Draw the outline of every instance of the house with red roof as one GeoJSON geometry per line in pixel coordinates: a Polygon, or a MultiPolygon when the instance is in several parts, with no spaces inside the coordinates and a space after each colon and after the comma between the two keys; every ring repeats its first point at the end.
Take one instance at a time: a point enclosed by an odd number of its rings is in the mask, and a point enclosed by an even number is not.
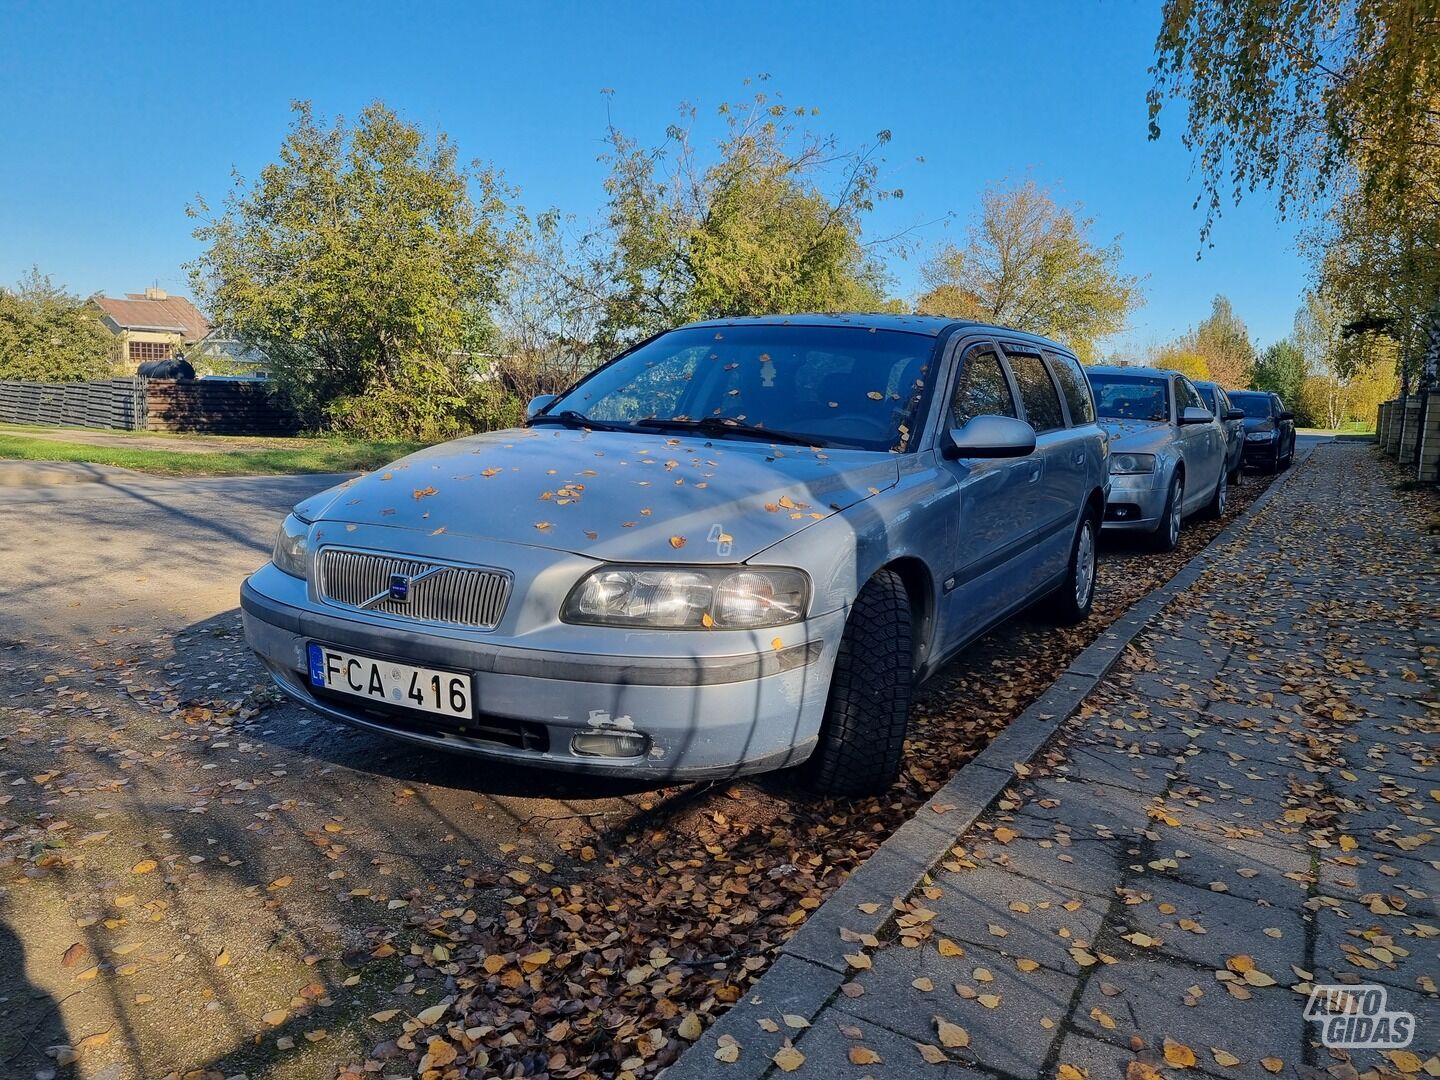
{"type": "Polygon", "coordinates": [[[210,334],[212,327],[202,313],[185,297],[171,295],[159,288],[148,288],[142,293],[129,293],[122,299],[96,295],[90,300],[98,309],[102,323],[115,335],[115,358],[117,370],[133,375],[140,364],[153,360],[164,360],[180,355],[210,334]]]}

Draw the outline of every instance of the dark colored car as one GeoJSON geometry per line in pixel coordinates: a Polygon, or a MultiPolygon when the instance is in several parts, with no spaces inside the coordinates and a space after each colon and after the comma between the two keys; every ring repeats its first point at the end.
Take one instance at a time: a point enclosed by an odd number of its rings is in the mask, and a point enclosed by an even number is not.
{"type": "Polygon", "coordinates": [[[1229,394],[1231,402],[1244,412],[1245,441],[1243,463],[1273,472],[1289,467],[1294,455],[1296,434],[1293,412],[1289,411],[1277,394],[1260,391],[1236,391],[1229,394]]]}
{"type": "Polygon", "coordinates": [[[1244,412],[1234,405],[1226,391],[1218,383],[1205,381],[1193,383],[1210,411],[1219,418],[1226,434],[1226,466],[1228,483],[1237,483],[1242,466],[1245,443],[1244,412]]]}

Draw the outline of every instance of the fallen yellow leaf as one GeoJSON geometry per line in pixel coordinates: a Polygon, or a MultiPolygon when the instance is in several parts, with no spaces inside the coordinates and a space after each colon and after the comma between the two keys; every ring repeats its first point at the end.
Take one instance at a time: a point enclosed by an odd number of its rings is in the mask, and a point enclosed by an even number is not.
{"type": "Polygon", "coordinates": [[[806,1060],[803,1054],[788,1044],[775,1053],[772,1060],[783,1072],[792,1072],[799,1068],[806,1060]]]}
{"type": "Polygon", "coordinates": [[[964,1048],[970,1045],[970,1034],[962,1027],[937,1016],[933,1017],[937,1029],[937,1033],[942,1046],[949,1048],[964,1048]]]}
{"type": "Polygon", "coordinates": [[[1167,1063],[1178,1068],[1188,1068],[1196,1065],[1197,1059],[1192,1049],[1184,1044],[1165,1038],[1163,1042],[1163,1054],[1167,1063]]]}

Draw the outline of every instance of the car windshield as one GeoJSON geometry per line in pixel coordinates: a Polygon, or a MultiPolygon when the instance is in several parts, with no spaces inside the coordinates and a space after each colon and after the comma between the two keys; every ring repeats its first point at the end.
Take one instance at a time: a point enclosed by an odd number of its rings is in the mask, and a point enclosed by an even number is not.
{"type": "Polygon", "coordinates": [[[1216,396],[1214,388],[1206,385],[1196,384],[1197,391],[1211,412],[1218,415],[1219,411],[1217,407],[1216,396]]]}
{"type": "Polygon", "coordinates": [[[766,432],[815,445],[898,452],[908,449],[931,381],[929,369],[935,338],[925,335],[848,326],[745,325],[682,328],[662,335],[597,370],[545,409],[535,422],[549,418],[592,421],[605,425],[682,429],[698,425],[706,436],[764,438],[766,432]]]}
{"type": "Polygon", "coordinates": [[[1114,419],[1132,419],[1167,423],[1169,416],[1167,379],[1157,377],[1124,375],[1095,372],[1087,372],[1093,390],[1099,417],[1114,419]]]}
{"type": "Polygon", "coordinates": [[[1247,418],[1262,419],[1269,419],[1271,415],[1271,402],[1268,395],[1257,393],[1235,393],[1231,395],[1232,405],[1241,409],[1247,418]]]}

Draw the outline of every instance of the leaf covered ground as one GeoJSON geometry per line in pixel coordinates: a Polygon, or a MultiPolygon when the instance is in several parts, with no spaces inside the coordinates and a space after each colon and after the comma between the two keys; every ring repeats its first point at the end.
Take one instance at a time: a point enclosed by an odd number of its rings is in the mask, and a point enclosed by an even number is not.
{"type": "MultiPolygon", "coordinates": [[[[68,1067],[77,1075],[305,1077],[339,1075],[566,1077],[655,1076],[752,984],[796,927],[919,805],[1015,715],[1113,618],[1198,551],[1219,526],[1196,522],[1170,557],[1111,544],[1104,555],[1095,617],[1072,631],[1022,617],[989,636],[929,684],[917,699],[904,777],[883,799],[816,801],[779,778],[634,792],[526,775],[505,777],[341,731],[270,696],[230,614],[177,631],[128,621],[108,581],[91,580],[88,593],[114,625],[84,640],[16,636],[1,654],[0,963],[23,976],[0,1006],[0,1075],[30,1076],[68,1067]]],[[[1238,513],[1269,479],[1247,476],[1231,502],[1238,513]]],[[[34,544],[75,542],[72,532],[39,527],[34,544]]]]}
{"type": "Polygon", "coordinates": [[[1216,552],[1199,581],[1171,601],[1039,756],[1015,766],[1012,783],[909,895],[862,898],[850,918],[873,929],[862,935],[837,924],[847,973],[789,955],[788,982],[829,985],[806,1014],[788,1018],[754,996],[727,1020],[725,1035],[700,1047],[703,1061],[768,1063],[772,1075],[902,1078],[946,1074],[930,1067],[1068,1080],[1160,1080],[1190,1075],[1318,1080],[1391,1080],[1440,1075],[1440,572],[1433,492],[1400,494],[1368,446],[1324,445],[1248,529],[1216,552]],[[1395,1042],[1332,1046],[1304,1013],[1313,989],[1331,987],[1323,1015],[1356,1033],[1362,996],[1382,995],[1395,1042]]]}

